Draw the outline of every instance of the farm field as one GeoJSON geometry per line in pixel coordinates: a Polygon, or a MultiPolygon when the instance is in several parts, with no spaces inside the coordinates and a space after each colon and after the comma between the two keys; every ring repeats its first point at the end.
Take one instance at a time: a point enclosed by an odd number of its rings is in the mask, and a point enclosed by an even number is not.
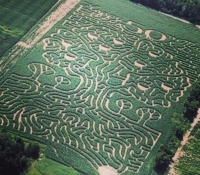
{"type": "Polygon", "coordinates": [[[12,0],[0,0],[0,17],[1,15],[0,22],[0,56],[1,56],[13,45],[35,24],[40,20],[44,14],[48,12],[48,10],[58,1],[56,0],[37,0],[33,2],[24,0],[20,1],[12,0]]]}
{"type": "Polygon", "coordinates": [[[63,164],[71,166],[81,174],[93,175],[98,174],[107,175],[111,170],[113,174],[132,175],[140,175],[155,174],[152,169],[155,157],[160,145],[166,143],[172,132],[171,118],[174,112],[182,112],[183,108],[182,103],[186,98],[191,88],[199,78],[200,72],[199,68],[200,62],[200,44],[198,40],[200,33],[194,26],[177,21],[152,10],[139,6],[128,1],[116,0],[103,1],[92,0],[88,1],[82,0],[59,22],[44,36],[39,40],[35,47],[30,49],[26,55],[19,58],[17,62],[4,74],[0,75],[0,127],[9,129],[27,138],[36,140],[47,145],[46,153],[47,157],[63,164]]]}
{"type": "Polygon", "coordinates": [[[80,174],[71,168],[67,167],[64,165],[58,163],[50,159],[44,158],[44,159],[37,161],[32,165],[27,174],[28,175],[62,175],[66,174],[73,175],[78,175],[80,174]]]}
{"type": "Polygon", "coordinates": [[[185,175],[192,174],[199,175],[200,173],[199,162],[200,164],[200,123],[198,123],[194,128],[191,134],[189,141],[189,143],[184,146],[183,149],[183,153],[181,157],[179,159],[178,163],[175,168],[176,168],[176,172],[181,175],[185,175]]]}

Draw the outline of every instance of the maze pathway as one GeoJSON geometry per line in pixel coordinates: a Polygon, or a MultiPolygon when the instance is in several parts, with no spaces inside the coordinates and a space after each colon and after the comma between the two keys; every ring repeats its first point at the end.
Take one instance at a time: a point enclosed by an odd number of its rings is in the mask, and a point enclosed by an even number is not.
{"type": "MultiPolygon", "coordinates": [[[[97,7],[83,1],[45,36],[41,42],[24,59],[20,59],[16,64],[13,69],[8,72],[5,78],[0,81],[0,124],[21,132],[26,133],[38,138],[70,148],[82,156],[96,168],[103,166],[110,166],[120,174],[131,174],[139,172],[143,164],[156,144],[163,131],[159,126],[163,118],[163,111],[170,110],[172,103],[178,102],[185,92],[199,77],[198,67],[199,63],[199,49],[194,43],[171,36],[153,29],[149,29],[131,20],[126,21],[101,10],[97,7]]],[[[58,152],[55,147],[55,152],[58,157],[63,157],[58,152]]]]}

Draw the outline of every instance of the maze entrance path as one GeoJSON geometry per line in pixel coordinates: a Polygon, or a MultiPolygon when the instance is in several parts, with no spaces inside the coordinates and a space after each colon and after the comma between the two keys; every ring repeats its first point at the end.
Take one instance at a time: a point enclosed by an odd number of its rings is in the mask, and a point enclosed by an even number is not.
{"type": "Polygon", "coordinates": [[[96,169],[116,172],[120,174],[140,174],[142,168],[163,135],[167,127],[165,122],[174,104],[178,103],[190,86],[195,83],[199,76],[198,67],[199,63],[199,49],[195,43],[172,36],[160,31],[146,27],[133,21],[115,16],[86,1],[81,1],[78,5],[48,32],[38,44],[26,57],[19,60],[0,82],[0,124],[20,133],[26,133],[44,143],[48,143],[53,153],[49,156],[62,162],[66,161],[87,174],[93,174],[89,169],[80,168],[80,162],[68,161],[72,152],[86,161],[85,163],[96,169]]]}

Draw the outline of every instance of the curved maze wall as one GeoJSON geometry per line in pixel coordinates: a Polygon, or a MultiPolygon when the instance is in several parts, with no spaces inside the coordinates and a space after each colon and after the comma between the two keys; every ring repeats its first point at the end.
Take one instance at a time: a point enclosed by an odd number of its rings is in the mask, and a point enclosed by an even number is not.
{"type": "MultiPolygon", "coordinates": [[[[173,102],[178,102],[188,88],[198,79],[199,49],[194,43],[179,39],[130,21],[126,21],[101,11],[96,7],[86,3],[81,3],[71,14],[66,16],[61,25],[57,25],[53,31],[42,40],[43,51],[38,57],[33,54],[39,47],[34,50],[27,57],[27,65],[14,69],[7,78],[2,81],[0,87],[0,124],[54,142],[71,148],[90,162],[96,167],[107,165],[112,166],[121,174],[137,173],[159,138],[162,131],[158,126],[159,122],[163,119],[161,112],[165,109],[170,108],[173,102]],[[43,60],[39,61],[41,54],[43,60]]],[[[16,66],[24,65],[24,60],[20,60],[16,66]]]]}

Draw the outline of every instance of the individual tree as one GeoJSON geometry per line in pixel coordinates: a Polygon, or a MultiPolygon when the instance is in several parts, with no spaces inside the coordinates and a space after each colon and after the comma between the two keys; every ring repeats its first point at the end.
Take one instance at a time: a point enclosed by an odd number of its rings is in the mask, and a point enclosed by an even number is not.
{"type": "Polygon", "coordinates": [[[171,152],[166,146],[162,145],[161,145],[155,160],[155,165],[154,167],[156,171],[160,173],[164,173],[171,162],[173,154],[171,152]]]}

